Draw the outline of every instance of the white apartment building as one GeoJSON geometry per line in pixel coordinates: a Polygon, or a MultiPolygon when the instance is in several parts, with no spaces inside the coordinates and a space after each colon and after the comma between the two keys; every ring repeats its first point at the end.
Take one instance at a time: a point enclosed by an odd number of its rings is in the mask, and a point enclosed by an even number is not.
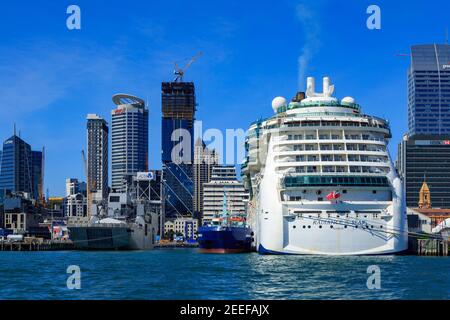
{"type": "Polygon", "coordinates": [[[246,214],[246,200],[248,199],[248,195],[242,183],[237,180],[236,175],[236,170],[234,166],[227,165],[213,166],[211,181],[203,185],[203,223],[208,222],[217,215],[220,215],[223,209],[223,204],[224,194],[226,194],[227,202],[227,209],[229,213],[238,214],[246,214]]]}

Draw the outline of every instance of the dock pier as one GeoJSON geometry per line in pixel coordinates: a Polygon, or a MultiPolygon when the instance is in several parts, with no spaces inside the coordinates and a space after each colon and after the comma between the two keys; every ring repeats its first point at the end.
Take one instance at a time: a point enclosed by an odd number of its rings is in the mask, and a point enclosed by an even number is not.
{"type": "Polygon", "coordinates": [[[35,242],[10,242],[0,241],[0,251],[46,251],[69,250],[73,250],[74,246],[72,242],[41,242],[43,243],[35,242]]]}
{"type": "Polygon", "coordinates": [[[421,239],[413,238],[409,238],[409,254],[421,256],[449,256],[449,240],[430,238],[426,239],[426,238],[421,239]]]}

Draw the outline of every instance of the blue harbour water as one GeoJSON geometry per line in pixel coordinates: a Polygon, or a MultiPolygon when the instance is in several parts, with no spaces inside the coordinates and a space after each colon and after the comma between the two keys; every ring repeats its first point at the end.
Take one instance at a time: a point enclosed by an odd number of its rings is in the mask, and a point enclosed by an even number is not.
{"type": "Polygon", "coordinates": [[[336,257],[308,256],[264,256],[256,254],[231,254],[221,255],[197,253],[197,249],[157,249],[159,250],[136,252],[87,252],[83,251],[29,252],[0,252],[0,274],[1,280],[0,299],[450,299],[450,259],[445,257],[388,256],[336,257]],[[66,272],[68,265],[78,265],[81,270],[81,290],[71,290],[67,288],[66,281],[69,276],[66,272]],[[378,265],[381,270],[381,290],[369,290],[365,284],[370,274],[366,274],[369,265],[378,265]]]}

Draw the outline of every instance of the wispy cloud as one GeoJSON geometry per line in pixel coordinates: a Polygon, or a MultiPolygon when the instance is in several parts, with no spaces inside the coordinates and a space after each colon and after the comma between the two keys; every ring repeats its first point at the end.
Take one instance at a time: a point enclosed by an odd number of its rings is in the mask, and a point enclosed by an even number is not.
{"type": "Polygon", "coordinates": [[[298,81],[299,89],[304,89],[305,83],[305,79],[311,60],[318,51],[321,45],[319,37],[320,31],[320,26],[318,18],[316,13],[310,5],[305,3],[306,2],[302,2],[297,5],[296,12],[297,17],[302,25],[302,28],[304,36],[304,44],[301,50],[301,54],[298,58],[298,81]]]}
{"type": "Polygon", "coordinates": [[[3,119],[8,121],[28,113],[34,112],[47,107],[67,95],[71,89],[82,83],[84,79],[99,79],[112,78],[117,72],[120,59],[104,53],[99,53],[98,48],[88,48],[79,49],[75,46],[62,48],[50,43],[35,45],[30,45],[20,48],[5,48],[0,51],[0,59],[9,63],[0,66],[0,97],[2,97],[2,104],[8,108],[8,112],[3,119]]]}

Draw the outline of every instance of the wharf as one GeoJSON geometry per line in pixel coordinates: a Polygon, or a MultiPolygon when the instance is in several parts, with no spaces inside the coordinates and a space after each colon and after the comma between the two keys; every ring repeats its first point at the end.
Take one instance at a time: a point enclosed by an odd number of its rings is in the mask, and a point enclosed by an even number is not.
{"type": "Polygon", "coordinates": [[[155,249],[162,248],[194,248],[198,247],[198,243],[188,243],[170,242],[166,242],[162,243],[159,243],[155,244],[155,249]]]}
{"type": "Polygon", "coordinates": [[[26,242],[22,241],[18,242],[12,242],[0,241],[0,251],[46,251],[69,250],[74,250],[74,246],[72,242],[67,241],[61,242],[62,241],[54,242],[56,241],[41,242],[43,243],[37,242],[26,242]]]}
{"type": "Polygon", "coordinates": [[[414,255],[423,256],[449,256],[449,243],[450,241],[441,239],[435,239],[431,238],[427,239],[414,239],[409,238],[409,253],[414,255]]]}

